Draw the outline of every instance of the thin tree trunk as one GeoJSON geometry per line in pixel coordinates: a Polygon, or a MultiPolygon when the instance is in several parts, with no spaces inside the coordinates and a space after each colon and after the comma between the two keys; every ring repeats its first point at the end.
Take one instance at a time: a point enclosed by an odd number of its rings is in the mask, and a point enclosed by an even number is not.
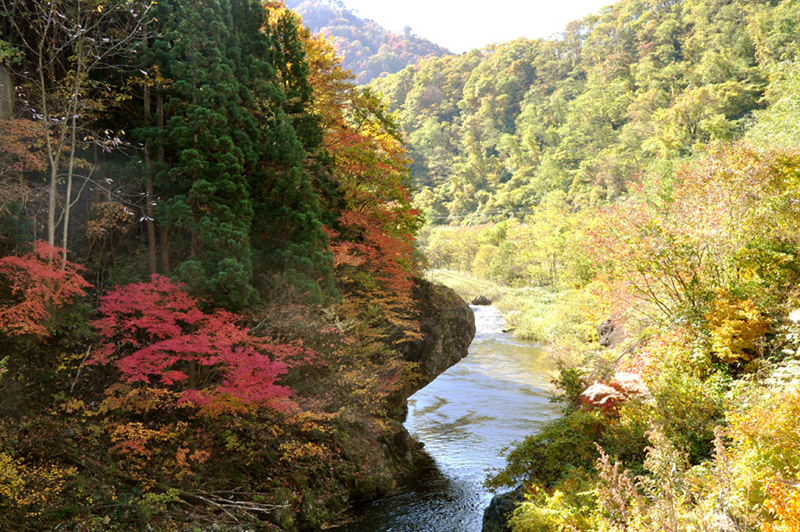
{"type": "MultiPolygon", "coordinates": [[[[169,236],[167,228],[164,224],[159,224],[160,238],[160,255],[161,269],[162,273],[166,275],[170,271],[169,258],[169,236]]],[[[156,99],[157,126],[163,133],[164,123],[164,118],[163,95],[158,91],[156,99]]],[[[159,162],[163,164],[165,160],[163,141],[159,147],[158,154],[159,162]]]]}
{"type": "MultiPolygon", "coordinates": [[[[154,201],[154,189],[152,175],[150,151],[149,142],[145,142],[144,151],[146,174],[145,180],[146,192],[146,202],[145,209],[148,243],[148,259],[149,271],[151,275],[157,274],[157,251],[156,232],[153,203],[154,201]]],[[[143,87],[144,111],[145,122],[148,126],[152,124],[150,87],[146,80],[143,87]]],[[[148,49],[147,25],[145,23],[143,42],[145,53],[148,49]]]]}
{"type": "MultiPolygon", "coordinates": [[[[66,121],[62,124],[57,143],[54,148],[51,136],[50,110],[47,99],[47,83],[45,79],[44,50],[48,40],[48,35],[55,7],[51,5],[46,24],[39,38],[37,55],[38,59],[38,77],[40,97],[42,122],[44,126],[44,132],[48,161],[50,169],[50,179],[48,191],[47,237],[49,246],[55,246],[58,173],[66,132],[66,121]]],[[[55,258],[51,256],[47,259],[51,261],[55,258]]]]}
{"type": "Polygon", "coordinates": [[[47,232],[48,242],[51,246],[55,246],[55,218],[57,189],[58,167],[60,155],[60,151],[54,152],[52,139],[50,133],[50,126],[46,90],[46,84],[44,75],[43,52],[46,31],[42,36],[39,45],[38,61],[42,111],[46,148],[50,170],[50,180],[48,190],[48,203],[47,232]]]}
{"type": "Polygon", "coordinates": [[[71,208],[73,179],[74,175],[74,163],[77,146],[76,140],[77,130],[77,116],[78,112],[77,105],[80,93],[80,81],[83,65],[82,48],[79,43],[77,54],[77,66],[75,74],[75,83],[72,95],[73,99],[70,106],[71,116],[71,132],[69,162],[68,166],[66,195],[64,208],[62,246],[62,269],[66,268],[68,244],[68,236],[71,208]]]}

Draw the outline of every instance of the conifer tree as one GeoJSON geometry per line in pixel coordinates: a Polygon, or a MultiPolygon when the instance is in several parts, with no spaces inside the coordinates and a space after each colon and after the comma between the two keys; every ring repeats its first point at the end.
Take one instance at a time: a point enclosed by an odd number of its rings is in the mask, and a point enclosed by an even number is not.
{"type": "Polygon", "coordinates": [[[308,109],[311,95],[303,49],[293,20],[287,18],[274,33],[266,30],[266,12],[257,1],[247,0],[203,0],[198,3],[174,0],[159,6],[160,37],[151,45],[151,63],[170,84],[164,91],[166,117],[163,127],[151,131],[153,145],[165,153],[163,166],[157,170],[154,182],[162,198],[159,207],[160,223],[168,227],[174,256],[180,254],[177,275],[196,296],[210,298],[228,308],[238,309],[253,303],[258,296],[253,286],[254,258],[260,273],[267,271],[283,274],[298,290],[320,301],[326,292],[332,293],[332,261],[322,223],[323,210],[306,168],[307,148],[315,149],[321,138],[319,123],[308,109]]]}
{"type": "Polygon", "coordinates": [[[245,174],[248,157],[252,160],[254,123],[245,106],[247,96],[238,79],[240,48],[234,29],[232,10],[228,2],[205,0],[197,5],[178,0],[160,4],[161,34],[152,47],[155,62],[164,77],[173,80],[166,93],[165,126],[158,133],[158,143],[165,152],[165,164],[155,176],[155,185],[168,198],[159,205],[161,222],[169,228],[171,244],[182,255],[176,276],[186,282],[197,296],[208,297],[229,308],[241,308],[253,302],[256,295],[252,285],[252,254],[249,237],[253,214],[245,174]]]}
{"type": "Polygon", "coordinates": [[[327,235],[323,230],[323,220],[332,218],[321,203],[318,190],[312,185],[311,168],[315,173],[316,181],[325,187],[330,183],[326,176],[324,153],[318,152],[322,139],[321,119],[312,112],[312,90],[304,44],[299,34],[296,19],[285,12],[274,25],[265,26],[272,47],[271,64],[275,69],[277,83],[281,90],[277,101],[263,92],[256,95],[262,105],[270,106],[266,115],[271,116],[264,128],[258,169],[251,181],[255,212],[253,239],[259,258],[258,262],[268,268],[281,272],[294,287],[314,302],[335,296],[332,261],[327,235]]]}

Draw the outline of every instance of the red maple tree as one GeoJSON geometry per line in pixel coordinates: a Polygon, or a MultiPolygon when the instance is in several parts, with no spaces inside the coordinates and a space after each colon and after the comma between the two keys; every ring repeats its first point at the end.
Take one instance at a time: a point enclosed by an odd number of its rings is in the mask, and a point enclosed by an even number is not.
{"type": "Polygon", "coordinates": [[[0,331],[11,336],[30,334],[41,337],[49,336],[50,332],[48,325],[54,310],[66,306],[73,298],[85,295],[84,289],[92,286],[78,273],[84,268],[77,264],[52,260],[63,253],[62,249],[52,246],[43,241],[37,241],[32,252],[18,256],[13,255],[0,258],[0,280],[6,286],[7,295],[4,302],[0,302],[0,331]]]}
{"type": "Polygon", "coordinates": [[[217,409],[221,406],[258,404],[282,410],[290,407],[291,389],[278,383],[278,378],[287,372],[287,361],[305,357],[309,354],[300,346],[272,344],[252,336],[240,326],[241,316],[222,310],[206,313],[200,310],[197,301],[179,286],[163,276],[153,275],[150,281],[118,287],[101,297],[100,310],[104,316],[93,322],[103,341],[89,363],[100,364],[114,361],[125,382],[175,389],[181,392],[179,403],[188,402],[200,407],[217,409]]]}

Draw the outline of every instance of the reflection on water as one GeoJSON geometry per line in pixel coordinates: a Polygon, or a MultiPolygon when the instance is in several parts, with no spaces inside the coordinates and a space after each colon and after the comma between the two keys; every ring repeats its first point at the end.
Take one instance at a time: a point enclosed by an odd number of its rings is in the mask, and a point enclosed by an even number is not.
{"type": "Polygon", "coordinates": [[[532,343],[516,339],[502,331],[504,324],[500,313],[493,307],[474,307],[477,331],[468,356],[409,399],[409,413],[406,423],[408,429],[424,446],[435,462],[418,481],[398,493],[358,508],[353,522],[335,529],[340,532],[480,532],[483,512],[492,496],[482,485],[489,469],[501,467],[505,462],[500,453],[511,443],[537,431],[541,424],[556,417],[559,409],[549,402],[551,387],[549,373],[553,368],[545,353],[532,343]]]}

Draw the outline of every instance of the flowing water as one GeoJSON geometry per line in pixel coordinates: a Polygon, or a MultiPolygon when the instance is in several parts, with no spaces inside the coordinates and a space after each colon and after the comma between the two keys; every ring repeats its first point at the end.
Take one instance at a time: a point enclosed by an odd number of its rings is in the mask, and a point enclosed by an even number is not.
{"type": "Polygon", "coordinates": [[[477,333],[466,357],[408,400],[409,412],[405,426],[424,446],[435,462],[419,479],[399,492],[372,503],[356,507],[353,521],[334,529],[338,532],[480,532],[483,512],[493,495],[482,486],[489,469],[504,466],[502,451],[511,443],[537,431],[541,424],[558,416],[558,407],[549,402],[551,391],[550,372],[553,368],[546,354],[533,343],[516,339],[503,331],[503,318],[494,307],[474,307],[477,333]]]}

